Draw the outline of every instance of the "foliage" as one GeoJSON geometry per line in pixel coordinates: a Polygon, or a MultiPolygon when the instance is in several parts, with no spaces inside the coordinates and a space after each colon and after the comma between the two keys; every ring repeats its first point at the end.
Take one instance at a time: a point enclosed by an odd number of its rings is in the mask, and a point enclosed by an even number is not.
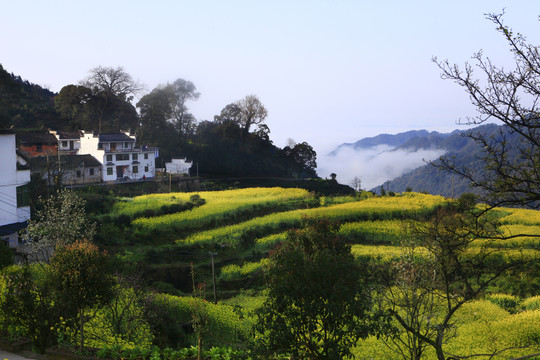
{"type": "Polygon", "coordinates": [[[502,294],[491,294],[487,296],[487,300],[506,310],[511,313],[514,313],[518,307],[520,303],[520,301],[518,297],[506,294],[502,294]]]}
{"type": "Polygon", "coordinates": [[[116,281],[117,282],[113,289],[113,297],[91,317],[85,325],[86,342],[87,346],[96,347],[101,347],[109,345],[119,345],[123,347],[130,346],[147,346],[151,345],[153,340],[146,314],[145,302],[148,295],[138,283],[135,279],[119,276],[116,281]]]}
{"type": "Polygon", "coordinates": [[[51,260],[50,269],[52,286],[57,295],[57,301],[61,307],[66,319],[74,319],[78,317],[79,323],[80,345],[81,351],[84,346],[84,327],[87,317],[84,312],[87,309],[106,304],[112,298],[114,278],[109,274],[108,259],[106,253],[102,252],[94,245],[87,241],[80,240],[73,243],[57,247],[56,251],[51,260]]]}
{"type": "Polygon", "coordinates": [[[51,285],[47,267],[26,264],[22,266],[16,265],[3,269],[1,281],[0,307],[2,311],[0,317],[3,321],[3,333],[8,336],[9,333],[21,335],[31,339],[35,350],[40,353],[44,352],[46,348],[54,344],[56,340],[56,335],[54,327],[58,321],[61,309],[51,285]]]}
{"type": "Polygon", "coordinates": [[[271,254],[267,272],[268,298],[257,312],[258,319],[257,329],[262,335],[261,346],[272,353],[290,352],[293,356],[308,359],[340,359],[350,356],[350,348],[359,339],[367,336],[375,330],[368,314],[371,304],[370,295],[367,285],[361,277],[361,269],[355,262],[349,245],[336,234],[339,226],[324,219],[305,219],[306,225],[304,229],[291,231],[286,242],[281,245],[271,254]]]}
{"type": "Polygon", "coordinates": [[[55,113],[52,101],[54,93],[13,74],[8,73],[0,63],[0,92],[2,95],[0,98],[0,128],[5,129],[15,126],[16,128],[27,127],[37,128],[42,127],[49,127],[53,128],[59,125],[59,120],[55,113]]]}
{"type": "Polygon", "coordinates": [[[222,268],[219,276],[219,280],[231,280],[240,278],[248,276],[256,272],[261,271],[265,267],[267,263],[267,259],[264,259],[258,262],[247,262],[239,266],[235,264],[227,265],[222,268]]]}
{"type": "Polygon", "coordinates": [[[540,310],[540,295],[538,295],[526,299],[521,303],[521,307],[526,310],[540,310]]]}
{"type": "Polygon", "coordinates": [[[95,224],[89,222],[86,216],[84,205],[86,203],[70,191],[66,189],[59,191],[54,195],[45,200],[43,208],[37,211],[34,219],[29,220],[27,229],[23,234],[23,239],[31,243],[33,255],[40,260],[49,260],[53,250],[60,245],[67,245],[83,239],[92,240],[95,233],[95,224]]]}

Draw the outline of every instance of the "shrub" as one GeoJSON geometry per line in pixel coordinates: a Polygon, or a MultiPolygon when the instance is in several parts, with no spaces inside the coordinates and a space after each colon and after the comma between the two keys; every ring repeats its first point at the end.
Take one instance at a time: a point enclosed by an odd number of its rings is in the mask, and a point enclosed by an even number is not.
{"type": "Polygon", "coordinates": [[[521,304],[521,308],[530,311],[536,310],[540,310],[540,295],[536,295],[538,296],[531,297],[524,300],[521,304]]]}
{"type": "Polygon", "coordinates": [[[519,305],[520,301],[516,296],[508,295],[509,294],[504,294],[498,293],[500,294],[492,294],[488,296],[487,295],[487,300],[508,311],[511,313],[515,313],[518,305],[519,305]]]}

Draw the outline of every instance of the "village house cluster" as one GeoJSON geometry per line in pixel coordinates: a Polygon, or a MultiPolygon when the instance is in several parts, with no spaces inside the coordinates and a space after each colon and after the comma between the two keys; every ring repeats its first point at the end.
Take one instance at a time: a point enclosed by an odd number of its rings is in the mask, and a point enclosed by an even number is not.
{"type": "Polygon", "coordinates": [[[72,132],[50,131],[49,133],[35,134],[22,134],[17,136],[20,154],[28,156],[33,173],[39,173],[50,184],[58,182],[64,185],[86,184],[99,182],[138,181],[154,178],[156,173],[156,158],[160,155],[157,148],[136,145],[136,138],[128,132],[110,133],[102,133],[98,134],[82,131],[72,132]]]}
{"type": "Polygon", "coordinates": [[[2,154],[0,162],[3,173],[0,179],[0,240],[0,246],[18,247],[18,231],[25,228],[30,217],[30,200],[29,186],[31,175],[39,176],[49,185],[72,186],[99,183],[113,184],[118,183],[153,180],[159,171],[177,174],[189,175],[192,162],[185,159],[173,159],[162,169],[156,169],[156,159],[159,155],[159,148],[138,145],[135,136],[127,132],[97,134],[84,131],[50,131],[46,133],[26,133],[16,134],[10,130],[0,130],[0,150],[2,154]]]}

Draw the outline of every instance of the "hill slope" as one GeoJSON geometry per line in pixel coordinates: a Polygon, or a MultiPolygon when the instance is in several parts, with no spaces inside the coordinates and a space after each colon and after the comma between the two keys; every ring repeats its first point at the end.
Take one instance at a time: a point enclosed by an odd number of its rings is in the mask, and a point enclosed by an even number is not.
{"type": "Polygon", "coordinates": [[[0,63],[0,128],[8,128],[13,125],[18,128],[29,127],[34,128],[41,127],[56,127],[60,119],[54,109],[54,104],[53,99],[56,94],[35,84],[29,82],[16,75],[8,73],[0,63]]]}
{"type": "MultiPolygon", "coordinates": [[[[466,135],[472,133],[480,132],[490,135],[496,134],[499,130],[503,130],[507,135],[510,144],[519,141],[518,135],[509,134],[506,128],[492,124],[488,124],[463,132],[455,132],[444,138],[415,138],[402,145],[400,148],[426,148],[431,146],[447,150],[446,156],[453,159],[459,167],[465,167],[482,171],[483,167],[483,162],[481,158],[483,154],[482,148],[466,135]]],[[[431,194],[457,197],[466,192],[475,192],[464,179],[441,170],[431,164],[427,164],[390,181],[385,184],[385,188],[395,192],[400,192],[404,191],[408,188],[418,191],[427,192],[431,194]]],[[[439,161],[432,162],[436,165],[439,161]]]]}

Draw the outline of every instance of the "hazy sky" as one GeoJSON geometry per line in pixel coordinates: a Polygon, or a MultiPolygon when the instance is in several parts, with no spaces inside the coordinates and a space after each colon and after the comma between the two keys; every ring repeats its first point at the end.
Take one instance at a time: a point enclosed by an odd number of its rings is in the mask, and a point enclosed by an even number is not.
{"type": "Polygon", "coordinates": [[[434,55],[463,65],[480,48],[497,63],[512,63],[505,42],[483,13],[506,11],[505,22],[516,31],[525,34],[531,42],[538,44],[540,4],[538,0],[370,1],[357,0],[255,1],[218,0],[214,1],[154,1],[0,0],[0,62],[6,70],[58,93],[64,85],[75,84],[86,76],[90,68],[98,66],[122,67],[151,91],[155,86],[181,78],[192,81],[201,93],[200,99],[188,105],[198,120],[211,120],[226,105],[250,94],[257,95],[270,112],[267,121],[275,146],[284,147],[288,138],[311,143],[319,154],[344,142],[352,142],[364,137],[415,129],[447,131],[456,128],[455,121],[475,113],[466,95],[454,82],[440,80],[439,71],[431,59],[434,55]]]}

